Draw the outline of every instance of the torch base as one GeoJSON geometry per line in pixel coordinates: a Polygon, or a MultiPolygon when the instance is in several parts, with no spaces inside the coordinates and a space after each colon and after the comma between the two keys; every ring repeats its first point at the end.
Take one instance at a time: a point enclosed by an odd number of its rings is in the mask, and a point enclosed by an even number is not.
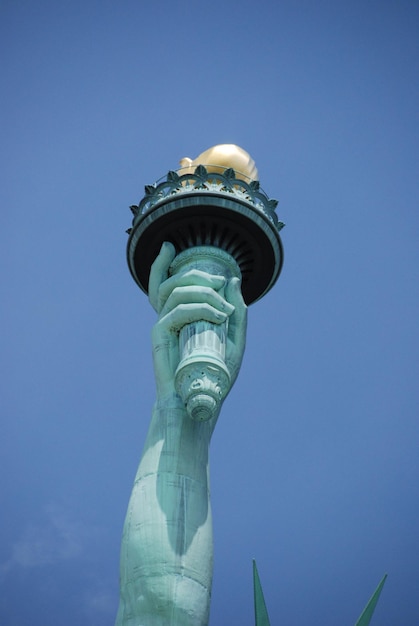
{"type": "Polygon", "coordinates": [[[176,390],[182,399],[191,418],[197,421],[207,421],[218,415],[222,402],[226,395],[230,387],[230,375],[225,364],[220,361],[203,356],[201,361],[195,357],[188,360],[182,361],[177,370],[175,376],[175,384],[176,390]]]}

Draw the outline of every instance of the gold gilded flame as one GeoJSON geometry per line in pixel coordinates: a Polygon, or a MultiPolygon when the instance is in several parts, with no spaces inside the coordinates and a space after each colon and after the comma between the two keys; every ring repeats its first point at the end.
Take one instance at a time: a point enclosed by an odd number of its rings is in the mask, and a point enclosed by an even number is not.
{"type": "Polygon", "coordinates": [[[185,157],[180,160],[181,170],[181,174],[192,174],[197,166],[201,165],[205,166],[208,172],[222,173],[225,169],[232,168],[235,170],[236,178],[249,182],[249,180],[258,180],[258,172],[254,161],[251,157],[245,150],[234,144],[220,144],[210,148],[202,153],[194,159],[190,159],[189,157],[185,157]]]}

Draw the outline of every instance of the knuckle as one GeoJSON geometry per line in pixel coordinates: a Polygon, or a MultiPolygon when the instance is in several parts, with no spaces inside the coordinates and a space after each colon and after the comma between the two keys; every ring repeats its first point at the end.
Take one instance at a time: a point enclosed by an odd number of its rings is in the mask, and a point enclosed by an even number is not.
{"type": "Polygon", "coordinates": [[[202,271],[195,268],[191,268],[193,269],[187,271],[184,275],[184,276],[188,277],[199,278],[207,275],[206,274],[206,273],[202,271]]]}

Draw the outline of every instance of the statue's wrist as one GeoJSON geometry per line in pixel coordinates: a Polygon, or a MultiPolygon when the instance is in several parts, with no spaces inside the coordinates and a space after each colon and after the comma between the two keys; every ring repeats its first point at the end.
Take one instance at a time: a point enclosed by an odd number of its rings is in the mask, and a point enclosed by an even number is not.
{"type": "Polygon", "coordinates": [[[186,411],[184,404],[182,400],[175,390],[173,385],[168,385],[159,388],[158,386],[157,390],[155,408],[159,410],[170,409],[175,409],[179,410],[186,411]]]}

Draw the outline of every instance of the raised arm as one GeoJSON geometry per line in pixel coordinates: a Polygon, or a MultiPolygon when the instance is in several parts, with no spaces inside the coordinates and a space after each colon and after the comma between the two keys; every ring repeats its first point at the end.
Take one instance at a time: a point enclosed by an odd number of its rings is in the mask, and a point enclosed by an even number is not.
{"type": "Polygon", "coordinates": [[[239,371],[245,344],[246,322],[246,307],[242,298],[239,278],[229,280],[197,270],[169,276],[169,269],[176,252],[170,243],[165,243],[151,270],[149,286],[150,302],[160,316],[152,332],[153,354],[157,397],[144,449],[135,480],[124,527],[121,555],[121,597],[116,626],[203,626],[208,624],[212,574],[212,526],[208,480],[208,450],[211,437],[218,415],[207,422],[198,422],[191,419],[175,389],[174,377],[179,361],[178,334],[183,325],[200,320],[220,324],[229,318],[226,358],[232,385],[239,371]],[[224,288],[224,296],[219,293],[224,288]]]}

